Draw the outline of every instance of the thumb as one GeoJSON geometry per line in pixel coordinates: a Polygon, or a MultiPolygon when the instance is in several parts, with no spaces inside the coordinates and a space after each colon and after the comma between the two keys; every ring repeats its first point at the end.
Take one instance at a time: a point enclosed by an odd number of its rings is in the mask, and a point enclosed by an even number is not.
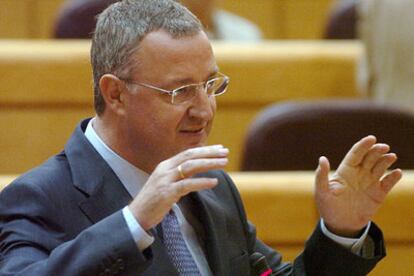
{"type": "Polygon", "coordinates": [[[327,192],[329,189],[329,176],[330,166],[329,161],[325,156],[321,156],[319,159],[319,163],[317,168],[316,170],[315,183],[316,193],[323,192],[327,192]]]}

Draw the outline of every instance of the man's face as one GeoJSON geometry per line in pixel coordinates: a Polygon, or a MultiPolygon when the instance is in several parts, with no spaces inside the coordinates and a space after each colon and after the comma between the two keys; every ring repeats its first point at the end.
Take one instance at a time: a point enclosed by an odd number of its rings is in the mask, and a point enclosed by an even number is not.
{"type": "MultiPolygon", "coordinates": [[[[132,86],[129,93],[125,93],[125,112],[122,118],[123,122],[122,137],[129,153],[135,155],[130,158],[139,160],[138,166],[144,169],[154,167],[160,162],[188,148],[205,145],[212,123],[216,108],[216,102],[213,96],[209,97],[200,90],[191,101],[179,104],[172,104],[170,96],[142,86],[132,86]]],[[[135,82],[144,83],[164,89],[171,90],[187,84],[205,82],[217,73],[217,67],[210,44],[204,31],[194,36],[175,39],[163,31],[156,31],[148,34],[141,42],[136,55],[137,64],[135,72],[130,77],[135,82]]]]}

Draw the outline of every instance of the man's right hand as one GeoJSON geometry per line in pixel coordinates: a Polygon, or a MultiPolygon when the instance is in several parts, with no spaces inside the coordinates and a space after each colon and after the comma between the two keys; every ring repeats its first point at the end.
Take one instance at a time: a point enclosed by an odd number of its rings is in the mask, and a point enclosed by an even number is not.
{"type": "Polygon", "coordinates": [[[221,145],[213,145],[188,149],[160,163],[153,172],[139,193],[129,206],[130,210],[144,230],[148,230],[161,222],[164,217],[170,210],[173,204],[179,201],[181,197],[191,192],[214,188],[218,182],[216,178],[191,178],[193,175],[215,169],[223,169],[228,162],[227,158],[229,150],[221,145]],[[186,177],[183,178],[178,168],[180,166],[182,174],[186,177]]]}

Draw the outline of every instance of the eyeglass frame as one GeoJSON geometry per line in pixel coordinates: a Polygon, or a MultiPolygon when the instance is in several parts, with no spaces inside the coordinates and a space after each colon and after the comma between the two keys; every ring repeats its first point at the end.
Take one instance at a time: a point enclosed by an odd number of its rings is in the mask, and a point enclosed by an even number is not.
{"type": "Polygon", "coordinates": [[[217,72],[218,76],[208,80],[204,82],[197,83],[184,85],[172,90],[169,90],[161,88],[148,84],[140,82],[136,82],[132,80],[128,79],[123,79],[118,77],[118,78],[126,83],[130,84],[139,85],[168,95],[171,96],[171,104],[174,104],[174,98],[175,96],[181,94],[176,92],[176,91],[189,86],[195,86],[200,87],[198,86],[202,85],[205,93],[209,96],[213,96],[215,97],[224,94],[227,90],[227,89],[230,79],[229,77],[220,72],[217,72]],[[226,86],[223,90],[223,91],[217,94],[207,94],[207,84],[212,81],[219,79],[220,78],[224,78],[224,82],[226,86]]]}

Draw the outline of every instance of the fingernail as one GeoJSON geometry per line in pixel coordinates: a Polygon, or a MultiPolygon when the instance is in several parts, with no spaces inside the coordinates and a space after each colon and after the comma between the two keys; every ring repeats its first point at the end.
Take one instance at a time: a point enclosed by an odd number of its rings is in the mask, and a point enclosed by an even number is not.
{"type": "Polygon", "coordinates": [[[226,165],[228,163],[228,159],[226,158],[222,159],[221,158],[218,162],[219,165],[226,165]]]}
{"type": "Polygon", "coordinates": [[[229,149],[227,148],[223,148],[219,150],[219,153],[222,154],[228,154],[229,153],[229,149]]]}

